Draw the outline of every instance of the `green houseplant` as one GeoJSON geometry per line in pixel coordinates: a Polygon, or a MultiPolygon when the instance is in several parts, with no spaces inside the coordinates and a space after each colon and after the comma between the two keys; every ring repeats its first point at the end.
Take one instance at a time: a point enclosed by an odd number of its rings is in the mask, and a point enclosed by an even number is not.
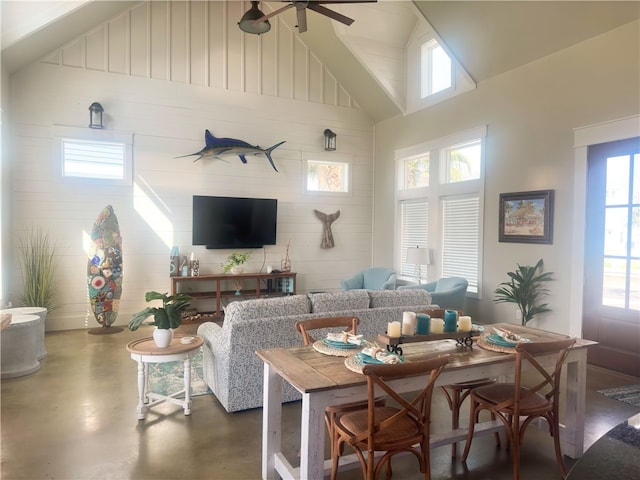
{"type": "Polygon", "coordinates": [[[226,261],[223,263],[221,265],[225,274],[230,272],[235,274],[242,273],[242,267],[248,260],[251,254],[243,252],[233,252],[228,256],[226,261]]]}
{"type": "Polygon", "coordinates": [[[542,272],[543,266],[543,261],[541,258],[534,267],[518,265],[518,269],[514,272],[506,272],[511,279],[507,282],[501,282],[495,292],[494,303],[516,303],[521,312],[522,316],[522,325],[526,326],[527,322],[533,319],[536,314],[550,311],[547,303],[539,303],[543,297],[548,294],[548,290],[544,284],[552,279],[553,272],[542,272]]]}
{"type": "Polygon", "coordinates": [[[157,345],[161,348],[168,346],[173,338],[173,331],[171,330],[180,326],[182,322],[182,313],[189,305],[193,298],[188,295],[180,293],[174,295],[170,295],[154,291],[150,291],[145,293],[145,300],[148,302],[156,300],[162,300],[162,307],[147,307],[133,316],[127,327],[134,332],[148,317],[153,316],[156,329],[153,334],[157,345]]]}
{"type": "Polygon", "coordinates": [[[27,228],[19,241],[20,260],[23,270],[23,284],[24,290],[22,298],[22,305],[30,307],[45,307],[49,313],[56,309],[55,299],[54,276],[59,260],[56,255],[57,251],[56,244],[50,240],[49,235],[38,227],[27,228]]]}

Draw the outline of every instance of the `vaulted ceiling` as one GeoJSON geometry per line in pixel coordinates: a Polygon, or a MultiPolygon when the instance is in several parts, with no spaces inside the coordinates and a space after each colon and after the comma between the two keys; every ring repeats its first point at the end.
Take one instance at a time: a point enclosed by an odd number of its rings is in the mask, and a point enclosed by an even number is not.
{"type": "MultiPolygon", "coordinates": [[[[386,80],[381,69],[369,64],[352,45],[377,44],[383,51],[401,54],[419,14],[430,23],[446,46],[476,83],[480,82],[638,19],[640,15],[640,1],[494,1],[432,1],[380,0],[376,3],[330,6],[357,20],[352,26],[345,28],[321,15],[309,11],[308,31],[300,35],[303,40],[356,99],[363,110],[367,111],[375,122],[402,113],[383,86],[386,80]]],[[[123,1],[42,1],[2,0],[2,67],[12,73],[139,2],[123,1]]],[[[290,25],[296,25],[294,9],[290,9],[281,16],[290,25]]],[[[278,2],[263,2],[261,8],[267,12],[279,7],[278,2]]]]}

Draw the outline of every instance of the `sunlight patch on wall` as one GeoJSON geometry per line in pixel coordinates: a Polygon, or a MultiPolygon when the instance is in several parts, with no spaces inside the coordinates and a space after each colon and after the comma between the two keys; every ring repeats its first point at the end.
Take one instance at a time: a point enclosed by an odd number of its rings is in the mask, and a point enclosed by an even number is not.
{"type": "Polygon", "coordinates": [[[168,211],[167,205],[162,202],[158,196],[154,194],[152,188],[142,179],[138,178],[134,183],[133,197],[135,210],[140,216],[145,221],[169,249],[174,245],[174,231],[173,224],[169,218],[163,211],[168,211]]]}

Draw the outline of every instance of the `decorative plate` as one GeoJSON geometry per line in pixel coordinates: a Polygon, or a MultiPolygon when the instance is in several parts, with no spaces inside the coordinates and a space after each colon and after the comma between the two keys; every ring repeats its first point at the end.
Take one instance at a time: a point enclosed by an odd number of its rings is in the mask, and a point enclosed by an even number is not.
{"type": "MultiPolygon", "coordinates": [[[[354,361],[363,365],[368,364],[382,364],[386,363],[367,355],[360,352],[354,356],[354,361]]],[[[399,363],[404,363],[405,361],[404,356],[388,353],[388,355],[392,355],[399,358],[399,363]]]]}
{"type": "Polygon", "coordinates": [[[364,339],[360,344],[345,343],[345,342],[336,341],[325,338],[321,341],[326,345],[333,348],[350,349],[356,349],[363,345],[365,343],[364,339]]]}
{"type": "Polygon", "coordinates": [[[507,347],[515,347],[519,343],[527,343],[531,340],[522,337],[518,340],[512,340],[506,339],[496,334],[486,334],[486,340],[490,343],[500,346],[507,347]]]}

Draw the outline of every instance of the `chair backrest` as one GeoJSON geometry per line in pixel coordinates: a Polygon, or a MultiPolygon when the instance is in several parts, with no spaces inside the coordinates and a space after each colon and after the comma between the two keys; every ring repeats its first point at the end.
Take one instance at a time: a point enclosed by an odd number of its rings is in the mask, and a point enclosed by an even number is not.
{"type": "Polygon", "coordinates": [[[465,278],[459,277],[443,277],[438,280],[436,286],[435,291],[438,292],[446,291],[455,289],[466,292],[468,286],[468,282],[465,278]]]}
{"type": "Polygon", "coordinates": [[[372,267],[362,271],[363,277],[363,289],[395,289],[395,272],[393,269],[385,267],[372,267]]]}
{"type": "Polygon", "coordinates": [[[363,441],[368,438],[369,445],[373,445],[373,437],[380,432],[390,428],[399,421],[408,416],[412,417],[413,421],[422,426],[422,433],[428,438],[432,395],[435,382],[442,370],[449,360],[450,356],[446,355],[427,360],[397,364],[364,365],[363,372],[367,379],[368,387],[368,428],[353,440],[358,441],[363,441]],[[423,389],[408,396],[399,394],[388,384],[389,380],[414,376],[429,374],[429,376],[423,389]],[[375,419],[375,402],[380,394],[376,392],[376,387],[383,390],[390,398],[399,405],[399,411],[393,415],[380,422],[375,419]]]}
{"type": "Polygon", "coordinates": [[[296,330],[302,334],[304,345],[309,345],[317,341],[308,332],[312,330],[332,328],[340,327],[344,327],[344,331],[354,334],[357,334],[357,326],[360,321],[358,317],[331,317],[327,318],[316,318],[307,320],[299,321],[295,324],[296,330]]]}
{"type": "Polygon", "coordinates": [[[562,367],[569,353],[569,349],[575,344],[576,338],[569,338],[564,340],[545,342],[519,343],[515,348],[516,354],[515,391],[513,402],[514,415],[518,416],[522,402],[525,397],[536,393],[542,395],[549,401],[554,403],[554,409],[558,408],[558,400],[560,388],[560,380],[562,367]],[[523,385],[523,371],[529,364],[537,373],[536,377],[537,385],[523,385]],[[535,355],[556,354],[555,363],[550,367],[546,368],[536,360],[535,355]],[[526,391],[520,388],[526,386],[526,391]],[[526,393],[518,395],[522,391],[526,393]]]}

